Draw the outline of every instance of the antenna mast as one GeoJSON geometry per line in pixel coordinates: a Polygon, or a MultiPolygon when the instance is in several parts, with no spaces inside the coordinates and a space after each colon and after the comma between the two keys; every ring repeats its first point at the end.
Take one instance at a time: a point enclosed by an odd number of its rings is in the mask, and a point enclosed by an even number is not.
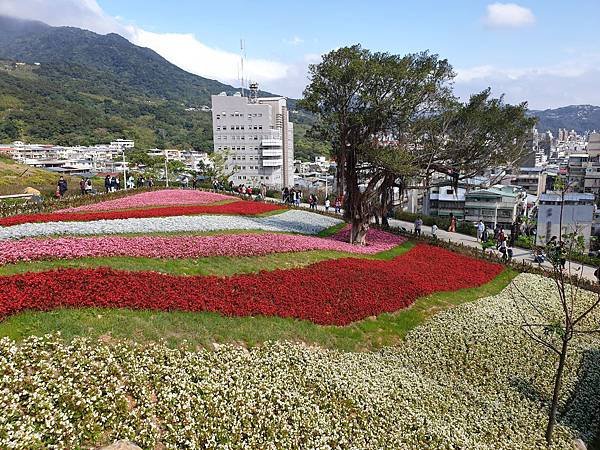
{"type": "Polygon", "coordinates": [[[245,44],[243,39],[240,39],[240,77],[241,93],[242,97],[245,96],[244,79],[244,65],[246,57],[245,50],[245,44]]]}

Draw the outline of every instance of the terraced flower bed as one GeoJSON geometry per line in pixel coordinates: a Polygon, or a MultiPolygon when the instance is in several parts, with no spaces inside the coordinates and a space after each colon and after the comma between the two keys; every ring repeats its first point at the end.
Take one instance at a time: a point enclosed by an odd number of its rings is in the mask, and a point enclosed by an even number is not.
{"type": "Polygon", "coordinates": [[[194,190],[169,190],[167,189],[140,193],[121,198],[61,210],[60,212],[86,212],[107,211],[125,209],[137,209],[150,207],[165,206],[200,205],[228,201],[238,201],[238,198],[218,193],[194,190]]]}
{"type": "Polygon", "coordinates": [[[423,244],[391,261],[375,261],[349,258],[326,261],[296,270],[280,270],[228,277],[179,277],[149,272],[130,273],[108,269],[82,270],[61,270],[38,273],[30,273],[0,278],[0,319],[25,309],[47,310],[62,307],[123,307],[137,309],[204,311],[218,312],[228,316],[244,316],[261,315],[299,318],[326,325],[345,325],[362,318],[405,308],[419,297],[438,291],[455,290],[477,286],[490,281],[503,270],[500,265],[462,256],[452,252],[423,244]],[[439,272],[434,278],[431,274],[434,270],[439,272]]]}
{"type": "MultiPolygon", "coordinates": [[[[172,349],[158,343],[141,345],[104,339],[100,342],[80,338],[66,344],[59,337],[31,338],[19,343],[5,339],[0,341],[0,400],[5,408],[0,416],[0,448],[85,448],[127,438],[146,449],[163,448],[256,448],[465,449],[546,449],[543,433],[555,361],[547,352],[523,334],[514,319],[518,314],[511,287],[498,295],[442,312],[410,333],[401,346],[374,353],[341,352],[288,343],[271,343],[248,350],[238,346],[221,346],[215,350],[172,349]]],[[[572,449],[572,438],[580,437],[589,442],[598,429],[600,417],[600,337],[576,339],[566,373],[563,405],[570,405],[558,422],[553,449],[572,449]]],[[[520,292],[525,292],[547,311],[559,309],[552,281],[531,275],[520,275],[515,281],[520,292]]]]}
{"type": "Polygon", "coordinates": [[[289,233],[316,234],[324,230],[342,223],[339,219],[298,210],[289,210],[275,215],[254,217],[235,215],[216,215],[134,218],[111,220],[97,220],[85,222],[72,221],[62,222],[34,223],[25,223],[8,227],[0,228],[0,239],[19,239],[27,237],[45,237],[55,235],[99,235],[137,233],[149,234],[156,233],[209,232],[231,230],[256,230],[289,233]]]}
{"type": "Polygon", "coordinates": [[[315,250],[327,250],[360,254],[374,254],[388,250],[405,242],[405,238],[376,230],[370,230],[368,234],[369,246],[353,246],[343,239],[344,231],[326,239],[309,236],[269,233],[231,234],[208,236],[146,236],[124,237],[111,236],[85,237],[67,237],[52,239],[31,238],[6,242],[0,245],[0,265],[25,261],[61,259],[71,259],[89,257],[125,256],[155,258],[196,258],[214,256],[259,256],[273,253],[300,252],[315,250]]]}
{"type": "Polygon", "coordinates": [[[282,210],[282,206],[276,204],[244,201],[236,201],[230,203],[211,205],[197,205],[158,207],[143,209],[101,211],[81,212],[58,212],[11,216],[0,219],[0,226],[8,227],[23,224],[57,222],[81,222],[103,220],[166,217],[205,214],[257,215],[282,210]]]}
{"type": "MultiPolygon", "coordinates": [[[[512,287],[502,291],[516,274],[496,264],[424,244],[416,244],[380,230],[370,230],[365,248],[348,244],[348,229],[340,219],[298,210],[279,211],[278,206],[176,190],[152,192],[57,213],[0,228],[0,333],[19,340],[0,339],[0,448],[89,448],[126,438],[147,449],[216,448],[514,449],[545,449],[543,434],[554,366],[554,359],[521,332],[512,287]],[[63,330],[65,336],[26,337],[63,330]],[[273,342],[274,338],[308,343],[273,342]],[[236,346],[221,346],[215,342],[234,342],[236,346]],[[492,297],[454,308],[487,295],[492,297]]],[[[568,449],[575,436],[590,441],[599,426],[600,403],[599,337],[577,338],[566,374],[562,411],[553,448],[568,449]]],[[[521,274],[514,280],[519,293],[528,293],[546,312],[558,307],[551,281],[521,274]]]]}

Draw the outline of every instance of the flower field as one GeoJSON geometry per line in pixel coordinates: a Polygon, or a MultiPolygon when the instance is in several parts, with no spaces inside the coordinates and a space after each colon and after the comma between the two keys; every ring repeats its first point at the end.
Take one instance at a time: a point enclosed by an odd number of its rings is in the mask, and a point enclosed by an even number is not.
{"type": "Polygon", "coordinates": [[[29,238],[5,242],[0,247],[0,265],[26,261],[61,259],[71,259],[87,257],[129,256],[155,258],[196,258],[214,256],[259,256],[273,253],[296,252],[315,250],[327,250],[360,254],[373,254],[385,251],[401,244],[406,240],[399,236],[374,230],[368,232],[369,246],[353,246],[339,236],[343,232],[326,239],[308,236],[270,233],[240,234],[232,234],[209,236],[147,236],[125,237],[112,236],[84,237],[67,237],[52,239],[29,238]]]}
{"type": "Polygon", "coordinates": [[[165,206],[198,205],[227,201],[238,201],[238,198],[217,193],[194,190],[158,190],[133,195],[117,199],[71,208],[61,210],[60,212],[80,212],[107,211],[123,209],[137,209],[150,207],[165,206]]]}
{"type": "Polygon", "coordinates": [[[115,220],[98,220],[86,222],[71,222],[25,223],[8,227],[0,228],[0,239],[19,239],[27,237],[45,237],[53,235],[100,235],[134,233],[170,233],[193,232],[209,232],[231,230],[258,230],[274,232],[312,234],[317,234],[323,230],[341,224],[340,220],[332,217],[314,214],[306,211],[290,210],[282,213],[270,216],[254,217],[230,215],[184,216],[119,219],[115,220]]]}
{"type": "MultiPolygon", "coordinates": [[[[120,439],[130,439],[145,449],[255,448],[466,449],[545,449],[543,433],[555,359],[523,334],[514,320],[517,314],[511,286],[499,295],[441,312],[409,334],[401,346],[377,352],[341,352],[288,343],[272,343],[247,350],[241,347],[223,346],[214,351],[173,349],[159,343],[142,345],[123,342],[96,342],[83,338],[66,343],[57,336],[28,339],[19,343],[6,339],[0,340],[0,399],[5,411],[0,417],[0,448],[86,448],[120,439]]],[[[563,402],[571,406],[558,422],[553,449],[571,449],[574,436],[589,441],[597,430],[600,417],[600,338],[596,336],[576,340],[567,369],[563,402]],[[577,367],[581,361],[584,367],[578,378],[577,367]]],[[[555,309],[558,304],[551,281],[531,275],[521,275],[514,280],[519,290],[536,299],[542,308],[555,309]]]]}
{"type": "Polygon", "coordinates": [[[60,212],[25,215],[11,216],[0,219],[0,226],[8,227],[23,224],[57,222],[80,222],[104,220],[126,219],[183,216],[204,214],[245,215],[249,216],[267,213],[284,209],[280,205],[258,202],[236,201],[231,203],[212,205],[201,205],[173,206],[128,210],[95,211],[85,212],[60,212]]]}
{"type": "Polygon", "coordinates": [[[438,291],[455,290],[477,286],[490,281],[502,271],[501,265],[465,257],[437,247],[419,245],[406,254],[389,261],[374,261],[350,258],[320,262],[304,268],[247,274],[224,278],[218,277],[180,277],[148,272],[137,273],[114,271],[110,269],[82,270],[75,269],[23,274],[0,278],[0,317],[5,317],[25,309],[45,310],[62,307],[124,307],[137,309],[177,310],[218,312],[228,316],[244,316],[261,315],[298,318],[325,325],[345,325],[363,318],[407,307],[419,297],[438,291]],[[430,276],[433,269],[439,272],[435,277],[430,276]]]}
{"type": "MultiPolygon", "coordinates": [[[[348,244],[349,230],[338,218],[256,202],[247,202],[213,193],[176,190],[150,192],[48,214],[9,217],[0,231],[0,334],[21,323],[20,341],[0,340],[0,448],[89,448],[128,438],[145,449],[277,448],[402,449],[541,449],[554,363],[553,357],[529,340],[519,329],[512,285],[501,291],[516,274],[500,265],[422,243],[416,244],[382,230],[370,229],[364,248],[348,244]],[[35,322],[63,324],[50,331],[71,331],[89,317],[101,328],[104,321],[115,320],[97,334],[84,323],[67,339],[56,334],[35,338],[35,322]],[[159,339],[202,332],[209,338],[208,343],[169,346],[159,339]],[[335,348],[344,335],[356,345],[349,351],[327,350],[314,344],[335,348]],[[242,342],[252,347],[218,345],[207,351],[216,342],[242,342]],[[112,337],[115,328],[130,330],[118,340],[112,337]],[[154,337],[146,339],[141,327],[154,327],[154,337]],[[493,297],[450,308],[481,297],[483,291],[493,297]],[[308,345],[272,340],[279,336],[308,345]],[[221,270],[199,270],[220,265],[221,270]]],[[[577,338],[566,373],[563,404],[569,406],[557,425],[555,448],[568,449],[576,436],[589,441],[597,430],[600,414],[600,337],[577,338]]],[[[531,275],[519,275],[514,281],[519,292],[535,297],[545,311],[558,307],[551,281],[531,275]]]]}

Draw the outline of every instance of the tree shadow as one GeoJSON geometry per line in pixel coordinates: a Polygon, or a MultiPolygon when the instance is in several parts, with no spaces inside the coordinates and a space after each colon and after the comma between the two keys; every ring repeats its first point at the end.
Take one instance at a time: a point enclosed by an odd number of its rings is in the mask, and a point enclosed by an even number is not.
{"type": "MultiPolygon", "coordinates": [[[[577,374],[577,382],[571,394],[559,409],[558,423],[573,430],[575,435],[582,438],[586,442],[591,442],[600,438],[600,349],[584,351],[577,374]]],[[[515,389],[525,398],[536,404],[549,405],[551,394],[542,392],[529,380],[521,378],[514,378],[510,384],[515,389]]]]}
{"type": "Polygon", "coordinates": [[[592,442],[600,433],[600,349],[593,349],[584,352],[578,372],[578,379],[575,387],[560,412],[559,419],[559,423],[577,431],[586,442],[592,442]]]}

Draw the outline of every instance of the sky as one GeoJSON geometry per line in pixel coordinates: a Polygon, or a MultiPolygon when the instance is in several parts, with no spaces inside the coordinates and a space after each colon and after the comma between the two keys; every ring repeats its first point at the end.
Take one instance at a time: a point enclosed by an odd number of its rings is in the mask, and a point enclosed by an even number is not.
{"type": "Polygon", "coordinates": [[[370,50],[404,54],[427,50],[449,60],[457,75],[454,81],[455,92],[465,100],[473,93],[491,86],[495,96],[504,95],[507,102],[516,103],[527,101],[531,109],[544,109],[576,104],[600,104],[600,34],[598,30],[600,0],[535,0],[511,2],[495,2],[488,0],[297,0],[293,2],[265,0],[229,0],[225,2],[198,0],[0,0],[0,14],[40,20],[53,25],[69,25],[87,29],[103,34],[116,31],[137,45],[151,48],[173,63],[190,72],[239,86],[240,40],[244,41],[246,60],[244,73],[246,79],[259,82],[262,89],[297,99],[308,82],[308,65],[319,62],[321,55],[340,47],[357,43],[370,50]]]}

